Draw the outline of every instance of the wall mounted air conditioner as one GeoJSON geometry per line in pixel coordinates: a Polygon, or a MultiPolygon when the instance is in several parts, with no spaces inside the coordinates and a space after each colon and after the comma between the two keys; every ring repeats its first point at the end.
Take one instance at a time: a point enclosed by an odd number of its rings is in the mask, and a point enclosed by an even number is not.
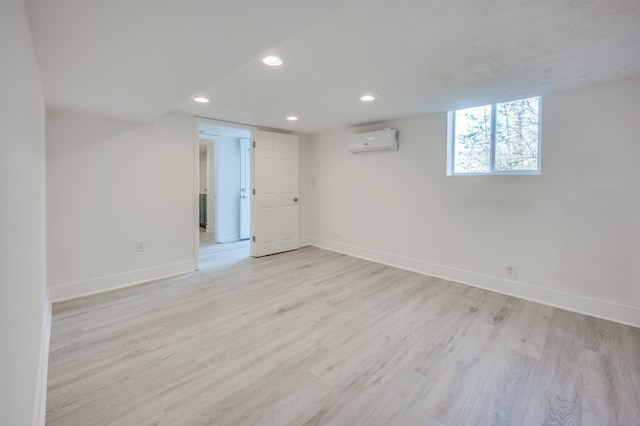
{"type": "Polygon", "coordinates": [[[398,133],[397,129],[390,128],[386,128],[383,130],[361,133],[352,135],[349,141],[348,146],[349,151],[356,153],[360,152],[377,151],[398,151],[398,133]]]}

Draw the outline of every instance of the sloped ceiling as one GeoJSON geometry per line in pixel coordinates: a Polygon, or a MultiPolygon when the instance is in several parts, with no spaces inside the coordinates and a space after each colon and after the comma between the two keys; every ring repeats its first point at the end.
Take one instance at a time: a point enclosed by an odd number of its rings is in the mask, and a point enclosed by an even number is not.
{"type": "Polygon", "coordinates": [[[337,128],[521,97],[540,95],[599,82],[640,75],[640,1],[634,0],[467,0],[428,1],[416,0],[268,1],[136,1],[30,0],[28,4],[48,108],[78,110],[145,122],[170,109],[210,118],[314,134],[337,128]],[[260,59],[267,53],[280,55],[286,63],[277,69],[265,66],[260,59]],[[363,93],[375,93],[379,98],[369,105],[357,100],[363,93]],[[210,104],[195,104],[190,98],[197,94],[211,98],[210,104]],[[284,119],[290,113],[301,117],[294,124],[284,119]]]}
{"type": "Polygon", "coordinates": [[[216,82],[273,46],[344,4],[346,0],[272,0],[266,1],[236,0],[230,1],[186,0],[27,0],[31,29],[44,87],[47,108],[82,112],[144,122],[151,120],[206,87],[216,82]]]}

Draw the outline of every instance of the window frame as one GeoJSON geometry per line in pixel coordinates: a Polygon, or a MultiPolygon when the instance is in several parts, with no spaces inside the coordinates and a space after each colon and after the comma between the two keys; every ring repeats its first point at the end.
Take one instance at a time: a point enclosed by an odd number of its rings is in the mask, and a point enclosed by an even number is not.
{"type": "MultiPolygon", "coordinates": [[[[540,176],[542,173],[542,109],[542,96],[538,96],[538,136],[537,159],[537,170],[495,170],[496,146],[495,136],[496,132],[496,118],[497,104],[511,101],[496,102],[484,105],[490,105],[491,109],[491,136],[490,145],[489,168],[489,172],[455,172],[455,132],[456,110],[448,111],[447,116],[447,176],[512,176],[516,175],[533,176],[540,176]]],[[[517,100],[535,98],[535,97],[516,99],[517,100]]]]}

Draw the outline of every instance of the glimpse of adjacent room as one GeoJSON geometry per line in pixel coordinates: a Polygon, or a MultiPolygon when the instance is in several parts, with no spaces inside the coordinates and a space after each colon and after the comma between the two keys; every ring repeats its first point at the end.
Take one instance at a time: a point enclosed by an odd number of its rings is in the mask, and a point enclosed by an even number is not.
{"type": "Polygon", "coordinates": [[[200,239],[201,245],[229,243],[242,241],[241,247],[247,250],[245,255],[249,256],[250,218],[250,198],[251,166],[250,143],[251,131],[245,128],[225,126],[204,119],[199,124],[199,211],[200,239]]]}

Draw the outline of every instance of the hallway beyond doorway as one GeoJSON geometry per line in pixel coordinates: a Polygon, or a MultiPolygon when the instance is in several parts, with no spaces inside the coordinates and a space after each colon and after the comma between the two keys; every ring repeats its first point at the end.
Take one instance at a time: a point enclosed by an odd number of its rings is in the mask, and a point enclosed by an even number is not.
{"type": "Polygon", "coordinates": [[[249,240],[244,240],[226,243],[216,243],[214,234],[205,232],[201,230],[200,233],[199,265],[199,270],[208,270],[225,269],[249,257],[250,253],[250,244],[249,240]]]}

